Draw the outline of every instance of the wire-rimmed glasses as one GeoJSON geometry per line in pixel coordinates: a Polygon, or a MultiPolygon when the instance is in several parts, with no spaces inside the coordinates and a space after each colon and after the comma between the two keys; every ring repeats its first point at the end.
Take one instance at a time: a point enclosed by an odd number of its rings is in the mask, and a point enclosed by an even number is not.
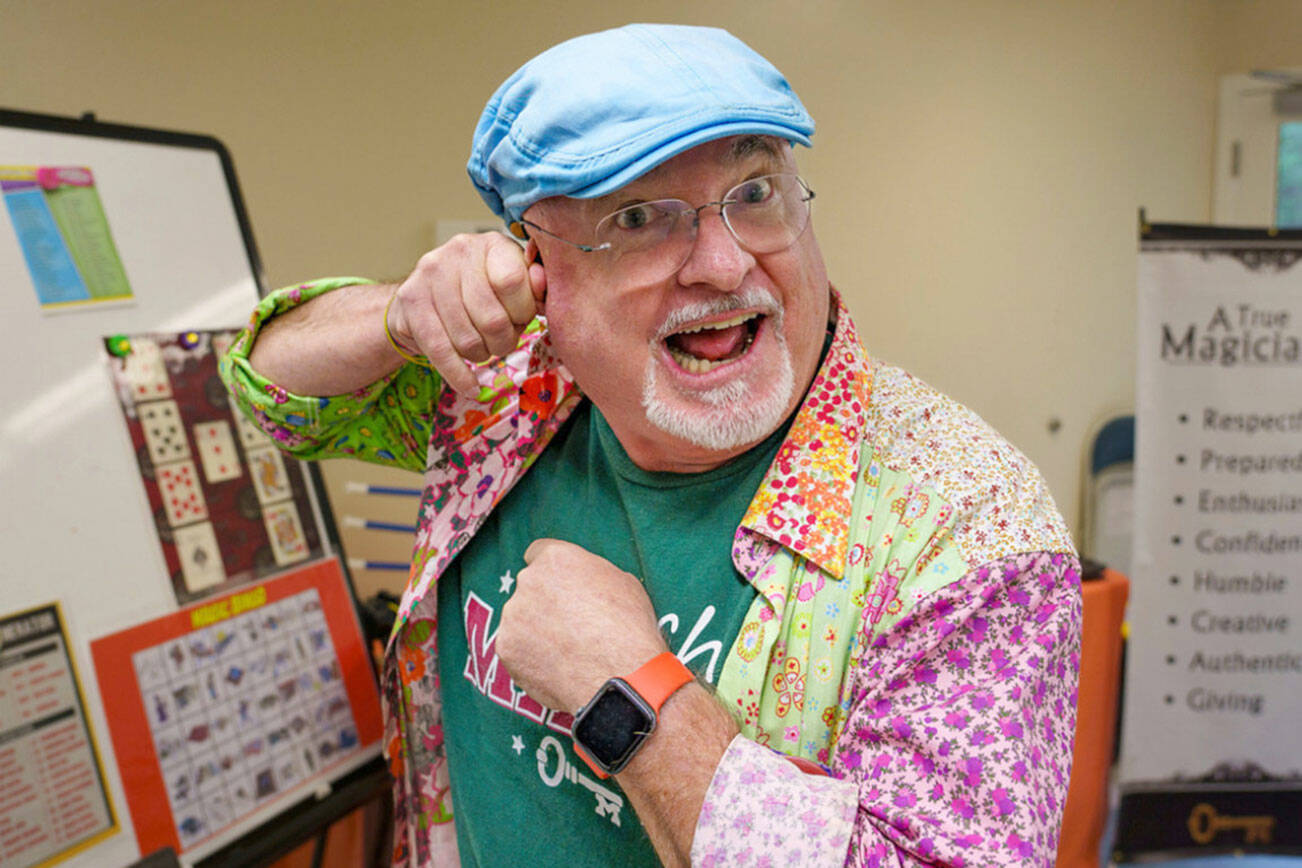
{"type": "Polygon", "coordinates": [[[511,231],[518,237],[526,237],[524,225],[588,253],[601,254],[618,275],[649,282],[665,278],[679,270],[691,255],[696,240],[701,210],[717,206],[727,229],[741,247],[754,254],[775,253],[790,247],[808,226],[814,192],[795,173],[776,173],[748,179],[730,189],[721,200],[695,206],[675,198],[636,203],[612,212],[597,223],[591,244],[581,244],[564,238],[527,219],[511,225],[511,231]]]}

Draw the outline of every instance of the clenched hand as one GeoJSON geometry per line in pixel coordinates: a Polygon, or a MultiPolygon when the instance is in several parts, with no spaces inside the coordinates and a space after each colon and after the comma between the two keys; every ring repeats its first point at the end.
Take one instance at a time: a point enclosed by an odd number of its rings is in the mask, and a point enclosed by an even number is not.
{"type": "Polygon", "coordinates": [[[586,703],[609,677],[626,675],[667,649],[649,597],[639,579],[576,544],[553,539],[537,539],[525,552],[526,567],[517,575],[515,591],[503,609],[495,646],[500,660],[518,686],[550,708],[573,712],[586,703]]]}
{"type": "Polygon", "coordinates": [[[546,289],[546,279],[532,240],[525,249],[498,232],[458,236],[421,257],[411,274],[400,284],[388,308],[386,324],[394,340],[405,351],[426,356],[448,385],[462,394],[473,394],[479,386],[466,365],[506,354],[515,348],[521,333],[538,312],[546,289]]]}

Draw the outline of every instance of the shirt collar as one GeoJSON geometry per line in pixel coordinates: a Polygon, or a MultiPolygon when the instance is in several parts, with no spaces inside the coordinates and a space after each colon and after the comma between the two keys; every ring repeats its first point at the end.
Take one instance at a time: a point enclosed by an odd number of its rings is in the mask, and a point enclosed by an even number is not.
{"type": "Polygon", "coordinates": [[[835,324],[832,341],[799,409],[790,430],[741,522],[741,527],[761,535],[811,561],[837,580],[843,576],[849,533],[848,523],[871,390],[873,364],[862,346],[838,291],[831,289],[831,303],[835,324]]]}

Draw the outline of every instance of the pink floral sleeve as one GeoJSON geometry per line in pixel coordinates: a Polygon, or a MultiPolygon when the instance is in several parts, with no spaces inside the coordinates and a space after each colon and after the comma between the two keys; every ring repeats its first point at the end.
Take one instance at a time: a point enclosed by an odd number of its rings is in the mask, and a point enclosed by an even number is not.
{"type": "Polygon", "coordinates": [[[693,866],[746,866],[837,865],[845,854],[854,825],[856,788],[852,782],[822,775],[807,774],[783,756],[740,735],[735,737],[715,771],[696,829],[691,855],[693,866]]]}
{"type": "Polygon", "coordinates": [[[693,864],[763,865],[803,864],[993,866],[1053,866],[1070,769],[1079,660],[1081,611],[1077,560],[1069,554],[1017,555],[984,565],[918,603],[916,609],[876,641],[846,685],[851,711],[832,758],[832,779],[803,774],[782,757],[756,745],[734,743],[721,761],[706,797],[693,844],[693,864]]]}

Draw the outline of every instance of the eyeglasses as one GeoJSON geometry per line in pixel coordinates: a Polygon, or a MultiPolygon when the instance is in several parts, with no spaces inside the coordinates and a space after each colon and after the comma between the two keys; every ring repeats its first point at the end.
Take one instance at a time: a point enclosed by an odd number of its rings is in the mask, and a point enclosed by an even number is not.
{"type": "Polygon", "coordinates": [[[524,225],[586,253],[601,254],[618,277],[653,282],[677,272],[688,260],[694,248],[702,210],[718,206],[723,223],[739,245],[752,254],[775,253],[790,247],[808,226],[814,192],[794,173],[777,173],[749,179],[730,189],[721,200],[695,206],[678,199],[665,199],[633,204],[609,214],[595,225],[593,244],[584,245],[564,238],[527,219],[511,224],[511,232],[520,239],[528,238],[524,225]]]}

